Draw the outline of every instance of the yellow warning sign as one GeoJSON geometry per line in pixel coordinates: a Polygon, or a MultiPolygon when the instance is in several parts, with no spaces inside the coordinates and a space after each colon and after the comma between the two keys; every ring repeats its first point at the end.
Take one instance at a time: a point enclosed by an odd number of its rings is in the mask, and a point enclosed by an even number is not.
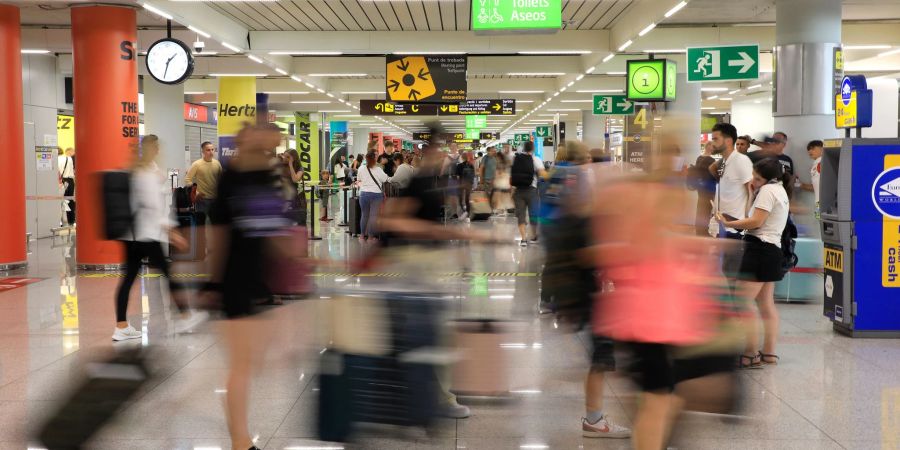
{"type": "Polygon", "coordinates": [[[390,99],[396,101],[416,101],[433,96],[437,91],[424,57],[418,56],[412,56],[387,64],[387,86],[390,99]]]}
{"type": "Polygon", "coordinates": [[[825,248],[824,261],[824,268],[827,270],[832,270],[838,272],[843,272],[843,253],[842,251],[829,248],[825,248]]]}
{"type": "Polygon", "coordinates": [[[467,83],[466,79],[467,61],[467,56],[445,55],[411,56],[388,55],[386,59],[386,91],[388,100],[402,102],[414,102],[418,101],[433,102],[456,102],[466,100],[467,83]]]}

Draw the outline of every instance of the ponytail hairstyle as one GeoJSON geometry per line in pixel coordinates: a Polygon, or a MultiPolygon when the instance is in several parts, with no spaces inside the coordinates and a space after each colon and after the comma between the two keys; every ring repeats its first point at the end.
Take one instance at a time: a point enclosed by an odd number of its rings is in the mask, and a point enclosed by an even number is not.
{"type": "Polygon", "coordinates": [[[784,167],[778,159],[774,158],[765,158],[754,164],[754,171],[767,181],[777,180],[781,182],[789,198],[791,199],[793,187],[792,178],[791,174],[786,172],[784,167]]]}

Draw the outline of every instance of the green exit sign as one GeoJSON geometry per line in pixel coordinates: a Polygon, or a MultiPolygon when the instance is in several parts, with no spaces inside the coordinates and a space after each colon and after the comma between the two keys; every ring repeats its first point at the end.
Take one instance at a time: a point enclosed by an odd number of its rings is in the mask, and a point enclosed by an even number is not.
{"type": "Polygon", "coordinates": [[[651,60],[627,60],[627,74],[626,78],[627,88],[627,99],[631,101],[670,101],[675,99],[677,66],[673,61],[662,59],[655,59],[651,60]]]}
{"type": "Polygon", "coordinates": [[[471,15],[472,31],[496,30],[558,29],[562,27],[562,0],[471,0],[471,15]]]}
{"type": "Polygon", "coordinates": [[[485,128],[487,125],[487,115],[465,115],[466,123],[466,128],[485,128]]]}
{"type": "Polygon", "coordinates": [[[549,137],[551,134],[551,127],[549,126],[540,126],[536,127],[536,133],[538,137],[549,137]]]}

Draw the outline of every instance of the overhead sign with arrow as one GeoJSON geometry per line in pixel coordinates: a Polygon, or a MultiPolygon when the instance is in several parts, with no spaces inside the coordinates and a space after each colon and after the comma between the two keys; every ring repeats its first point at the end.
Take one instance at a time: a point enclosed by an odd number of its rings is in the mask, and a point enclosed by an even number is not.
{"type": "Polygon", "coordinates": [[[360,115],[373,116],[433,116],[437,114],[437,105],[433,104],[411,103],[402,103],[378,100],[360,100],[359,104],[360,108],[360,115]]]}
{"type": "Polygon", "coordinates": [[[401,102],[417,102],[436,103],[465,101],[467,93],[467,83],[466,79],[467,63],[467,55],[443,55],[411,56],[389,55],[386,59],[386,93],[389,100],[401,102]]]}
{"type": "Polygon", "coordinates": [[[515,99],[472,99],[466,101],[452,104],[440,105],[438,112],[439,115],[514,115],[516,110],[516,104],[515,99]]]}
{"type": "Polygon", "coordinates": [[[537,126],[536,129],[536,133],[538,137],[547,137],[551,136],[551,127],[549,126],[537,126]]]}
{"type": "Polygon", "coordinates": [[[759,78],[759,44],[741,45],[687,48],[687,73],[689,82],[750,80],[759,78]]]}
{"type": "Polygon", "coordinates": [[[593,115],[630,115],[634,114],[634,102],[628,100],[625,95],[594,95],[593,100],[593,115]]]}

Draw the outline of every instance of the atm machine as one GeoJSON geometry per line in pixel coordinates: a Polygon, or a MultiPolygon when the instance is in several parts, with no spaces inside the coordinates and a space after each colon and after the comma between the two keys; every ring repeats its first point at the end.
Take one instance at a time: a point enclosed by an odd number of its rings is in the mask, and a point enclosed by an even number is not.
{"type": "Polygon", "coordinates": [[[846,138],[827,142],[822,161],[822,172],[820,182],[820,203],[822,236],[824,244],[824,315],[832,320],[834,330],[852,337],[900,337],[900,139],[876,139],[846,138]]]}

